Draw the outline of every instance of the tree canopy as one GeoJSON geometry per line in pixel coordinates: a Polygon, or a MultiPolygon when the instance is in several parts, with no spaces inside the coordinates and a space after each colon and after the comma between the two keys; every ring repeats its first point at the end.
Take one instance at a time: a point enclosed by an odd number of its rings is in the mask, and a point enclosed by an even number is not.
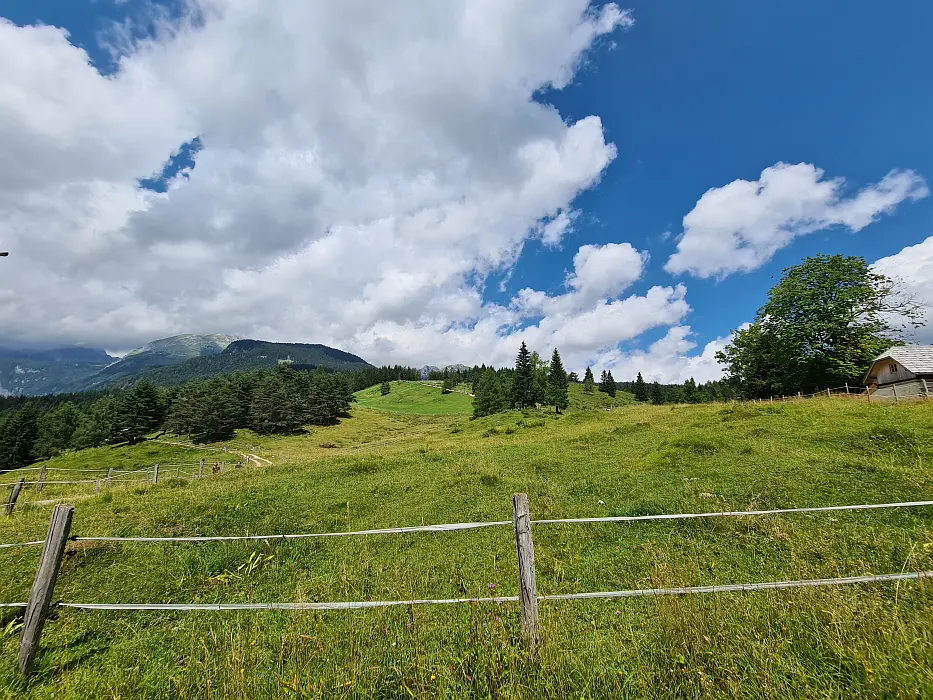
{"type": "Polygon", "coordinates": [[[874,271],[862,257],[835,255],[817,255],[783,271],[781,279],[769,292],[767,302],[758,310],[755,320],[749,327],[735,331],[733,339],[716,357],[726,367],[728,379],[748,398],[812,392],[849,383],[858,383],[874,357],[893,345],[902,342],[904,330],[922,325],[920,306],[915,300],[901,293],[895,281],[874,271]]]}

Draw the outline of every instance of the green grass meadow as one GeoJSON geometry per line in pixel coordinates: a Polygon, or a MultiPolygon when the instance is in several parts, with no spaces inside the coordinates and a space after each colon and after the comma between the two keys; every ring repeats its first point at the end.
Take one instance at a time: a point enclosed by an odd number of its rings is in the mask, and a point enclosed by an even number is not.
{"type": "MultiPolygon", "coordinates": [[[[14,670],[19,634],[15,611],[0,611],[0,698],[933,698],[933,580],[744,593],[540,603],[543,649],[536,660],[523,650],[518,605],[488,603],[319,612],[95,612],[59,609],[47,625],[33,678],[24,682],[14,670]]],[[[340,531],[451,522],[511,520],[511,494],[528,492],[533,519],[779,508],[931,499],[933,487],[933,404],[867,405],[833,398],[777,405],[620,406],[611,410],[513,411],[471,422],[466,398],[415,384],[394,382],[389,397],[367,390],[342,424],[288,437],[236,436],[274,455],[272,467],[251,467],[201,481],[175,479],[76,501],[75,535],[220,535],[340,531]]],[[[54,597],[70,602],[257,602],[391,600],[517,595],[517,570],[511,525],[472,531],[278,541],[190,544],[72,543],[54,597]]],[[[933,569],[933,507],[637,523],[533,526],[538,594],[804,579],[933,569]]],[[[0,550],[0,602],[25,601],[37,564],[39,548],[0,550]]],[[[0,521],[0,543],[43,539],[51,508],[27,505],[0,521]]],[[[170,450],[170,446],[149,444],[124,450],[170,450]]]]}

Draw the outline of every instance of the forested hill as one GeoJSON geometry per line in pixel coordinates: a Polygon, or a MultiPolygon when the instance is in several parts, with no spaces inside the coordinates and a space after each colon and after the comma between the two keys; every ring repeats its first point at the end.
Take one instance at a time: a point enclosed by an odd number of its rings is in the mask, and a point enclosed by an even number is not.
{"type": "Polygon", "coordinates": [[[110,386],[125,386],[144,378],[160,386],[177,386],[191,380],[208,379],[228,373],[273,368],[281,362],[288,362],[297,369],[309,369],[319,367],[333,371],[350,372],[373,368],[370,364],[358,356],[320,344],[278,343],[246,339],[232,342],[220,353],[208,356],[192,358],[180,363],[166,366],[145,368],[142,372],[123,377],[110,386]]]}

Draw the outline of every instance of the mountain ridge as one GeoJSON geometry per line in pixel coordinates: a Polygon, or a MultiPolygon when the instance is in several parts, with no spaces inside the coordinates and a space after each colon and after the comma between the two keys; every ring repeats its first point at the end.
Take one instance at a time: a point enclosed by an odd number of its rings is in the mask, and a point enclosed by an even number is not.
{"type": "Polygon", "coordinates": [[[63,348],[56,350],[16,350],[0,349],[0,395],[22,395],[31,396],[123,387],[144,379],[166,386],[174,386],[193,379],[207,379],[224,373],[274,367],[280,362],[287,362],[298,368],[309,369],[321,366],[328,370],[355,371],[373,367],[367,361],[353,354],[321,344],[293,343],[275,343],[224,334],[182,334],[152,341],[116,359],[102,350],[83,348],[63,348]]]}

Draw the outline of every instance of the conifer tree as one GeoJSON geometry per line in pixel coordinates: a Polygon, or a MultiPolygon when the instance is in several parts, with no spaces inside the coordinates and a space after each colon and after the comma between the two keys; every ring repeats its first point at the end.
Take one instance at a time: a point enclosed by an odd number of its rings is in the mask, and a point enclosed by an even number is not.
{"type": "Polygon", "coordinates": [[[584,394],[594,394],[594,389],[595,383],[593,374],[591,368],[587,366],[584,377],[583,382],[583,390],[584,394]]]}
{"type": "Polygon", "coordinates": [[[614,398],[616,395],[616,384],[610,369],[607,373],[606,382],[606,392],[610,397],[614,398]]]}
{"type": "Polygon", "coordinates": [[[569,402],[568,397],[568,377],[564,370],[560,356],[557,347],[553,351],[548,376],[549,402],[555,406],[555,412],[559,414],[567,408],[569,402]]]}
{"type": "Polygon", "coordinates": [[[512,403],[521,409],[534,405],[534,369],[531,362],[530,354],[524,341],[523,341],[516,359],[512,390],[512,403]]]}
{"type": "Polygon", "coordinates": [[[664,390],[658,382],[653,382],[651,388],[650,396],[652,404],[656,405],[660,405],[664,404],[665,398],[664,394],[664,390]]]}
{"type": "Polygon", "coordinates": [[[646,402],[650,399],[648,387],[643,378],[641,373],[639,372],[633,386],[633,393],[636,399],[641,402],[646,402]]]}
{"type": "Polygon", "coordinates": [[[608,381],[607,374],[606,370],[602,370],[601,377],[598,388],[599,392],[608,393],[608,381]]]}
{"type": "Polygon", "coordinates": [[[384,396],[388,395],[391,391],[391,386],[388,381],[384,381],[380,387],[380,396],[384,396]]]}
{"type": "Polygon", "coordinates": [[[16,469],[29,464],[33,458],[33,451],[38,434],[38,410],[34,402],[29,402],[22,408],[6,417],[0,425],[0,470],[16,469]]]}

